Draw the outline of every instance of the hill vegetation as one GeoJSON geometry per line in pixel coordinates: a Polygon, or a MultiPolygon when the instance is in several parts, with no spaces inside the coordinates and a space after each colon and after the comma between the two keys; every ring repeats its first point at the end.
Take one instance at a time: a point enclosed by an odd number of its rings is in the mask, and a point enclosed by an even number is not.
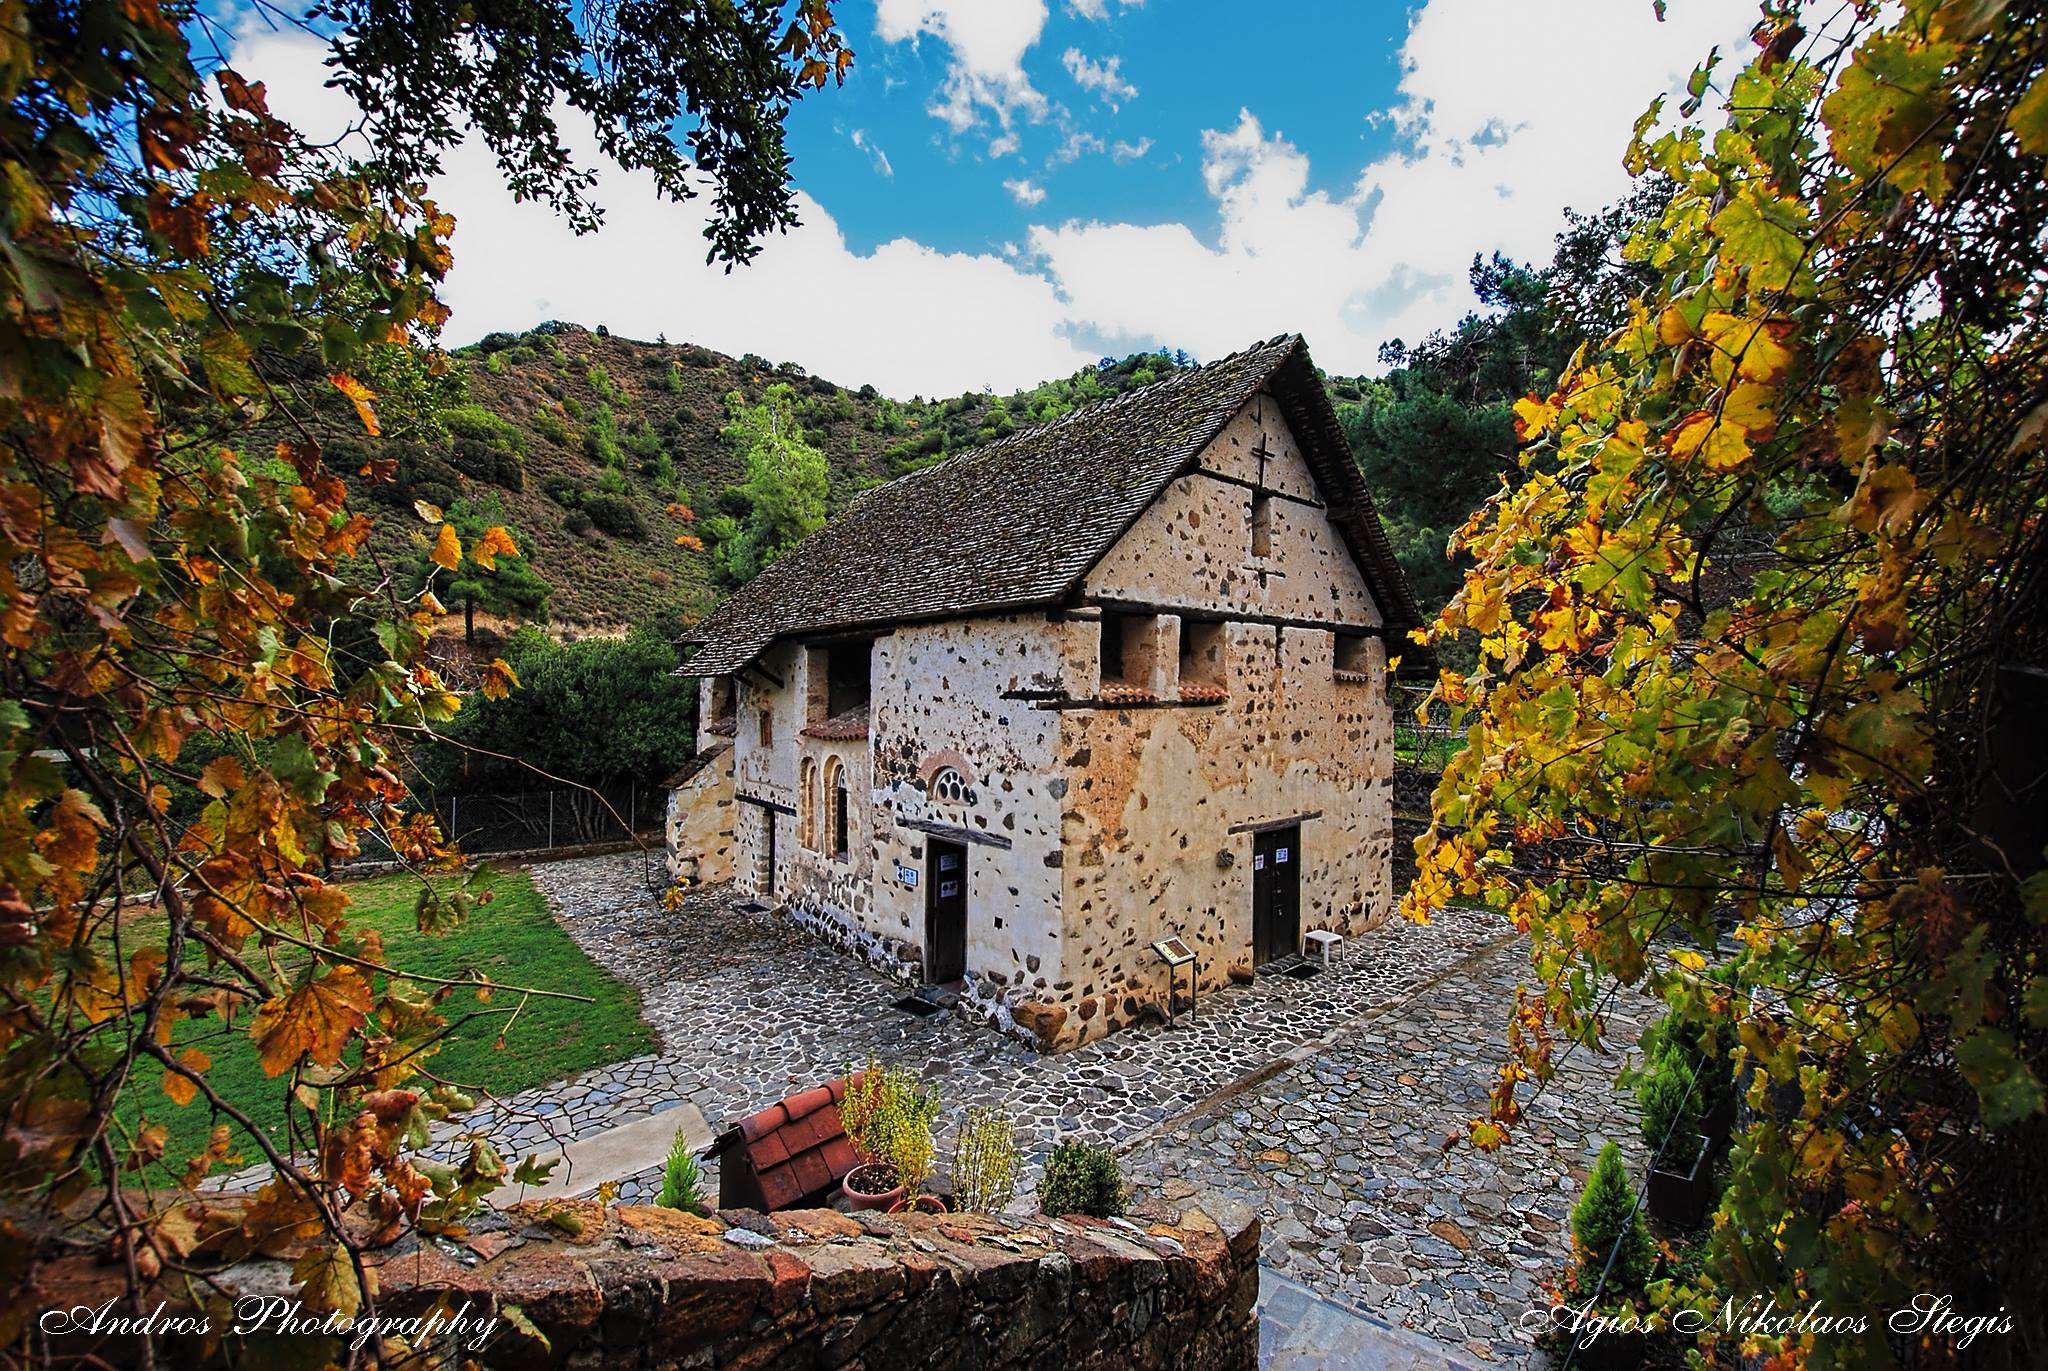
{"type": "Polygon", "coordinates": [[[653,618],[707,612],[720,588],[759,569],[761,531],[787,522],[782,513],[764,518],[761,461],[750,473],[747,439],[771,414],[826,460],[825,510],[834,513],[861,491],[953,453],[1151,381],[1192,361],[1184,354],[1137,354],[1006,396],[972,392],[949,398],[891,399],[869,386],[849,390],[796,366],[751,355],[734,358],[697,345],[632,340],[551,321],[522,334],[494,334],[453,354],[449,374],[434,384],[441,408],[425,403],[411,424],[388,424],[382,438],[365,438],[345,402],[329,399],[322,408],[326,462],[354,485],[377,527],[373,547],[408,566],[423,552],[416,500],[444,509],[486,507],[517,536],[531,568],[546,583],[545,612],[557,629],[612,631],[653,618]],[[393,462],[395,481],[373,485],[361,476],[367,462],[393,462]]]}

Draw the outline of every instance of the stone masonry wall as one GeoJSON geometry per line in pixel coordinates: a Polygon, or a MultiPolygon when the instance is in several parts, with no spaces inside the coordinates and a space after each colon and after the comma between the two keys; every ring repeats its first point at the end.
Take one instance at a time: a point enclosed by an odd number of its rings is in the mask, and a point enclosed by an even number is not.
{"type": "MultiPolygon", "coordinates": [[[[1321,506],[1314,480],[1278,408],[1262,395],[1249,402],[1203,453],[1199,467],[1233,480],[1191,474],[1175,481],[1085,582],[1084,600],[1110,606],[1139,604],[1159,611],[1140,621],[1149,669],[1142,686],[1172,706],[1064,712],[1060,749],[1065,778],[1062,994],[1025,1011],[1045,1047],[1063,1049],[1164,1011],[1168,977],[1151,944],[1178,934],[1197,952],[1198,984],[1209,990],[1251,970],[1253,835],[1233,827],[1300,819],[1301,929],[1356,934],[1390,913],[1392,722],[1386,691],[1384,643],[1358,638],[1358,669],[1338,672],[1336,628],[1379,625],[1382,616],[1321,506]],[[1254,491],[1236,480],[1272,490],[1261,542],[1253,542],[1254,491]],[[1245,622],[1251,616],[1330,623],[1331,629],[1245,622]],[[1180,645],[1191,633],[1188,668],[1195,680],[1180,680],[1180,645]],[[1195,703],[1218,685],[1220,701],[1195,703]]],[[[1066,625],[1068,693],[1097,693],[1102,623],[1085,609],[1066,625]]]]}
{"type": "Polygon", "coordinates": [[[734,873],[732,858],[735,817],[733,762],[730,746],[714,751],[707,748],[701,765],[669,793],[666,814],[667,865],[671,879],[684,886],[719,884],[731,880],[734,873]]]}
{"type": "MultiPolygon", "coordinates": [[[[369,1258],[377,1269],[380,1316],[419,1316],[437,1304],[500,1322],[481,1352],[460,1349],[486,1367],[704,1368],[1005,1371],[1254,1371],[1257,1349],[1258,1223],[1248,1207],[1156,1211],[1132,1224],[1079,1218],[1012,1220],[973,1215],[851,1216],[832,1211],[726,1212],[709,1219],[656,1208],[561,1201],[525,1204],[475,1221],[462,1242],[411,1236],[369,1258]],[[507,1311],[514,1306],[539,1337],[516,1331],[507,1311]]],[[[77,1252],[37,1266],[31,1277],[38,1303],[50,1307],[96,1306],[119,1294],[119,1268],[77,1252]]],[[[142,1362],[135,1343],[94,1336],[41,1347],[52,1365],[135,1366],[142,1362]]],[[[233,1294],[283,1294],[293,1253],[230,1266],[219,1283],[233,1294]]],[[[158,1348],[158,1365],[199,1365],[198,1346],[174,1341],[158,1348]]],[[[177,1313],[178,1292],[160,1294],[177,1313]]]]}

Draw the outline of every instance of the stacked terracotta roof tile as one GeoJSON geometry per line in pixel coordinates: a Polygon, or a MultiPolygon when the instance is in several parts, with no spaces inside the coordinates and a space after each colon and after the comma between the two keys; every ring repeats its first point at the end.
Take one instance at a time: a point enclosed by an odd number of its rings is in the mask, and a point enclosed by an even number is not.
{"type": "Polygon", "coordinates": [[[868,707],[863,705],[826,719],[803,730],[803,736],[826,740],[849,740],[869,737],[870,728],[868,707]]]}
{"type": "Polygon", "coordinates": [[[739,1121],[718,1138],[713,1149],[721,1154],[721,1207],[751,1207],[766,1211],[821,1204],[830,1199],[847,1173],[861,1162],[846,1134],[839,1110],[848,1084],[842,1079],[799,1093],[739,1121]]]}

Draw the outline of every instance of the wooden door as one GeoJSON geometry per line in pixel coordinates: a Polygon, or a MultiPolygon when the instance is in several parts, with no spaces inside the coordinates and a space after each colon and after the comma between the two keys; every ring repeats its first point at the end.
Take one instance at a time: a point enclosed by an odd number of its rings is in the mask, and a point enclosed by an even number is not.
{"type": "Polygon", "coordinates": [[[945,984],[964,979],[966,968],[967,892],[967,849],[964,844],[928,838],[927,844],[925,957],[927,983],[945,984]]]}
{"type": "Polygon", "coordinates": [[[1297,954],[1300,950],[1299,882],[1300,832],[1298,825],[1254,833],[1252,887],[1253,909],[1252,951],[1254,965],[1262,965],[1297,954]]]}

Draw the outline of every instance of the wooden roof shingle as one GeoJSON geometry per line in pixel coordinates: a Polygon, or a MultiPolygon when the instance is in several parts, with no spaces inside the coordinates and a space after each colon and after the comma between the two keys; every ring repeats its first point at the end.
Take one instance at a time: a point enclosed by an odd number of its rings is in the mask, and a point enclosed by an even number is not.
{"type": "Polygon", "coordinates": [[[1330,513],[1364,572],[1391,634],[1403,633],[1420,620],[1301,336],[1285,335],[952,457],[864,493],[839,515],[734,593],[690,635],[698,647],[683,670],[690,675],[725,675],[746,667],[778,639],[1057,605],[1065,600],[1154,500],[1262,387],[1277,397],[1329,501],[1330,513]]]}

